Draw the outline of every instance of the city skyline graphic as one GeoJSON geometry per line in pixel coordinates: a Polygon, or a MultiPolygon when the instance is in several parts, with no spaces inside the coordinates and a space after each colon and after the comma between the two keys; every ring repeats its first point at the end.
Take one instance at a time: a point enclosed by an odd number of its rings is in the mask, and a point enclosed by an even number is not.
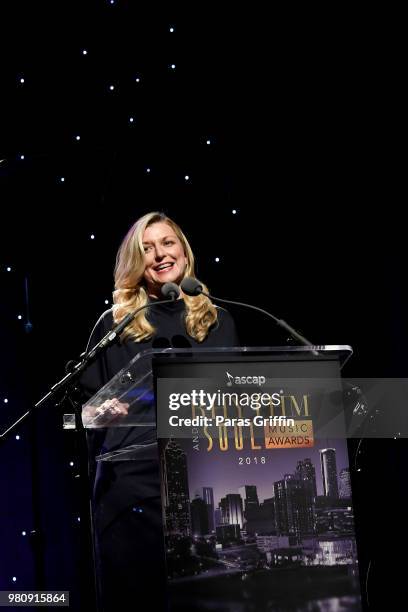
{"type": "Polygon", "coordinates": [[[335,449],[337,468],[337,477],[339,484],[341,471],[349,468],[347,444],[345,440],[335,439],[316,440],[313,448],[289,449],[258,450],[245,452],[232,449],[222,451],[213,447],[208,453],[205,449],[205,441],[200,439],[200,451],[195,450],[192,440],[183,441],[177,439],[187,456],[190,500],[194,499],[197,491],[210,486],[213,490],[215,507],[225,495],[237,493],[239,488],[245,485],[256,485],[260,504],[266,499],[273,497],[273,483],[283,479],[286,474],[294,474],[298,461],[310,459],[315,469],[317,492],[318,497],[324,495],[323,481],[321,471],[320,450],[330,448],[335,449]],[[261,463],[261,457],[265,457],[265,463],[261,463]],[[251,463],[245,462],[248,457],[251,463]],[[240,465],[240,457],[243,461],[240,465]]]}

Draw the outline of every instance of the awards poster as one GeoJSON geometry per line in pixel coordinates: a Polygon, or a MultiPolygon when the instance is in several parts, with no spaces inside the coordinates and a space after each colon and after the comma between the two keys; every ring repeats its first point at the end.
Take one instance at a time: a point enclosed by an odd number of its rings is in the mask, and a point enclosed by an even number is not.
{"type": "MultiPolygon", "coordinates": [[[[213,407],[209,419],[204,410],[192,410],[182,435],[163,437],[163,427],[159,438],[163,516],[170,610],[177,612],[214,611],[248,612],[272,610],[276,612],[356,612],[362,610],[348,453],[346,438],[315,439],[313,435],[312,407],[305,402],[301,407],[295,400],[298,419],[295,426],[276,424],[259,427],[226,420],[229,413],[225,403],[216,425],[217,410],[213,407]]],[[[173,417],[174,425],[179,417],[173,417]]]]}

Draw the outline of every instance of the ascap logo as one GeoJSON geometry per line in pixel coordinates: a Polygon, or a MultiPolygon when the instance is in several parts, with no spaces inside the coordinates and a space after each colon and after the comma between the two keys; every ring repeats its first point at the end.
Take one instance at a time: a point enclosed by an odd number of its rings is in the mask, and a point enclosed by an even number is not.
{"type": "Polygon", "coordinates": [[[266,376],[234,376],[226,371],[227,379],[227,386],[238,385],[254,385],[261,386],[265,384],[266,380],[266,376]]]}

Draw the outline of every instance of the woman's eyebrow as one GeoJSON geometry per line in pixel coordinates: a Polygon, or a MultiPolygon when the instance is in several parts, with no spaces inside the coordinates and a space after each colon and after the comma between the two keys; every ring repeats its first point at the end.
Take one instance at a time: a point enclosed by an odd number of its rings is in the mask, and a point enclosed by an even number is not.
{"type": "MultiPolygon", "coordinates": [[[[165,240],[169,238],[174,238],[177,236],[173,235],[167,235],[169,236],[165,236],[159,239],[160,240],[165,240]]],[[[152,244],[152,241],[143,241],[143,245],[152,244]]]]}

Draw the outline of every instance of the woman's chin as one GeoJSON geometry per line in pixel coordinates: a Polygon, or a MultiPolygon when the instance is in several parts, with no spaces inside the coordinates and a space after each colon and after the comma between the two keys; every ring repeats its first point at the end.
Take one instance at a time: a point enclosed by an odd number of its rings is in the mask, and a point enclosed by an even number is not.
{"type": "Polygon", "coordinates": [[[158,283],[162,286],[166,283],[174,283],[178,285],[181,281],[181,279],[179,275],[168,273],[163,277],[158,279],[158,283]]]}

